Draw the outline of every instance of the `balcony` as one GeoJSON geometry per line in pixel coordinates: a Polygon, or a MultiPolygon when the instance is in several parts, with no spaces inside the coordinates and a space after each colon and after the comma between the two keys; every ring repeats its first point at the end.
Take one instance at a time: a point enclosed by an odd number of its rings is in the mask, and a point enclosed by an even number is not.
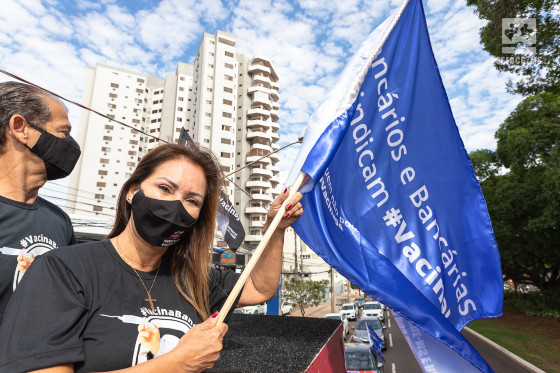
{"type": "Polygon", "coordinates": [[[265,222],[266,221],[258,220],[256,221],[250,221],[249,226],[251,228],[262,228],[264,226],[265,222]]]}
{"type": "Polygon", "coordinates": [[[250,180],[246,182],[245,186],[248,188],[257,188],[255,187],[262,188],[270,188],[270,183],[266,181],[262,181],[258,180],[259,181],[250,180]]]}
{"type": "Polygon", "coordinates": [[[270,88],[269,93],[271,96],[272,100],[277,101],[278,101],[279,97],[278,92],[279,91],[275,89],[271,89],[270,88]]]}
{"type": "Polygon", "coordinates": [[[267,141],[271,141],[271,134],[270,132],[266,132],[261,130],[253,131],[251,131],[251,130],[247,132],[247,138],[251,140],[257,138],[267,141]]]}
{"type": "Polygon", "coordinates": [[[253,243],[257,243],[261,241],[263,237],[262,235],[246,235],[245,237],[245,241],[253,243]]]}
{"type": "Polygon", "coordinates": [[[270,113],[271,119],[274,121],[278,121],[279,117],[278,111],[276,110],[271,110],[270,113]]]}
{"type": "Polygon", "coordinates": [[[268,99],[268,95],[264,95],[260,92],[256,93],[255,94],[252,101],[252,105],[255,106],[261,106],[265,109],[267,110],[271,110],[272,108],[272,102],[268,99]]]}
{"type": "Polygon", "coordinates": [[[275,110],[279,110],[279,103],[277,102],[273,102],[272,104],[272,108],[275,110]]]}
{"type": "Polygon", "coordinates": [[[277,143],[273,143],[271,147],[273,151],[279,150],[280,148],[280,147],[277,143]]]}
{"type": "Polygon", "coordinates": [[[247,89],[248,94],[253,94],[257,92],[262,92],[267,94],[271,94],[271,90],[263,85],[255,84],[250,87],[247,89]]]}
{"type": "Polygon", "coordinates": [[[271,161],[269,157],[262,158],[264,155],[260,156],[247,156],[246,162],[249,163],[255,162],[259,160],[259,163],[268,165],[269,163],[270,165],[271,161]]]}
{"type": "Polygon", "coordinates": [[[274,132],[272,132],[271,135],[271,139],[274,143],[275,142],[279,141],[280,137],[278,133],[274,132]]]}
{"type": "Polygon", "coordinates": [[[251,151],[256,150],[261,150],[268,151],[269,154],[270,152],[271,154],[272,150],[271,146],[263,144],[256,143],[252,145],[251,146],[251,151]]]}
{"type": "Polygon", "coordinates": [[[274,153],[270,155],[270,158],[274,163],[279,162],[280,159],[279,158],[278,153],[274,153]]]}
{"type": "Polygon", "coordinates": [[[253,119],[247,121],[247,127],[250,129],[257,129],[262,128],[263,130],[267,130],[272,127],[271,126],[271,122],[270,121],[266,121],[259,119],[253,119]]]}
{"type": "Polygon", "coordinates": [[[274,176],[269,179],[271,180],[269,180],[273,187],[274,187],[280,183],[280,180],[275,176],[274,176]]]}
{"type": "Polygon", "coordinates": [[[267,194],[257,193],[253,193],[255,194],[251,194],[251,198],[258,201],[264,201],[270,203],[273,201],[273,197],[271,195],[267,194]]]}
{"type": "Polygon", "coordinates": [[[254,74],[252,77],[252,83],[255,84],[262,84],[267,88],[271,86],[271,81],[269,77],[262,74],[254,74]]]}
{"type": "Polygon", "coordinates": [[[258,206],[256,207],[246,207],[245,209],[245,213],[248,214],[266,214],[267,212],[267,211],[264,207],[258,206]]]}
{"type": "Polygon", "coordinates": [[[252,167],[250,173],[253,176],[264,176],[269,178],[273,176],[273,174],[271,170],[263,168],[252,167]]]}
{"type": "Polygon", "coordinates": [[[270,125],[273,131],[276,132],[280,129],[279,124],[276,122],[270,122],[270,125]]]}
{"type": "Polygon", "coordinates": [[[252,74],[259,73],[263,73],[268,76],[269,76],[271,72],[270,68],[264,65],[258,64],[253,64],[255,65],[251,65],[248,69],[248,72],[252,74]]]}
{"type": "Polygon", "coordinates": [[[270,112],[267,110],[259,108],[252,108],[247,111],[247,115],[248,117],[252,117],[256,116],[268,118],[270,116],[270,112]]]}
{"type": "Polygon", "coordinates": [[[275,163],[273,166],[272,164],[270,168],[274,175],[275,174],[277,173],[280,172],[280,170],[279,165],[278,167],[275,163]]]}
{"type": "Polygon", "coordinates": [[[279,86],[277,81],[275,82],[271,82],[271,88],[274,90],[279,91],[279,86]]]}

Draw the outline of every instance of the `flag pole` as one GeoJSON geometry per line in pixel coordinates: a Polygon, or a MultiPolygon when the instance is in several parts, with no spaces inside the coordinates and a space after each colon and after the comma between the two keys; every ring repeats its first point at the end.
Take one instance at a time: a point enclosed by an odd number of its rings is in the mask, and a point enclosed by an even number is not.
{"type": "Polygon", "coordinates": [[[271,237],[284,215],[286,211],[285,207],[287,202],[299,189],[303,183],[306,174],[301,170],[294,184],[291,187],[288,198],[286,198],[279,209],[270,225],[263,236],[261,241],[255,250],[251,259],[245,268],[237,282],[226,300],[226,301],[219,312],[217,324],[218,325],[222,323],[227,315],[245,283],[268,243],[271,237]]]}

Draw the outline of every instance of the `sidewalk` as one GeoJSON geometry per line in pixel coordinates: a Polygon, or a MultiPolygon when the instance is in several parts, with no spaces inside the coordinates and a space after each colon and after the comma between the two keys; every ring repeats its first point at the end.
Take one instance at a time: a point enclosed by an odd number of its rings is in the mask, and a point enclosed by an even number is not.
{"type": "MultiPolygon", "coordinates": [[[[310,307],[305,310],[305,317],[314,317],[319,318],[323,317],[326,313],[331,313],[331,299],[329,298],[324,302],[314,307],[310,307]]],[[[339,312],[340,308],[343,303],[353,302],[358,295],[350,294],[350,301],[348,301],[349,298],[347,293],[343,293],[336,297],[335,298],[335,308],[334,313],[339,312]]],[[[300,310],[296,308],[293,309],[292,316],[301,316],[300,310]]]]}

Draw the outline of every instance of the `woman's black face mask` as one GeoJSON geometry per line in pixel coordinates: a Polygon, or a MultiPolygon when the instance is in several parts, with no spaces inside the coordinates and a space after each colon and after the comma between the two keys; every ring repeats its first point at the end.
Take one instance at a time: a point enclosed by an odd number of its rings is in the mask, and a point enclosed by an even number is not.
{"type": "Polygon", "coordinates": [[[145,196],[144,192],[140,189],[132,199],[132,216],[136,230],[141,237],[153,246],[158,247],[165,247],[170,246],[176,243],[185,236],[187,229],[193,225],[197,220],[190,215],[179,200],[169,201],[150,198],[145,196]]]}
{"type": "Polygon", "coordinates": [[[28,147],[29,150],[41,158],[45,164],[47,176],[47,180],[54,180],[63,178],[68,176],[75,166],[80,156],[81,152],[79,145],[72,137],[64,138],[59,138],[40,128],[34,126],[32,127],[41,132],[41,134],[35,145],[31,148],[28,147]]]}

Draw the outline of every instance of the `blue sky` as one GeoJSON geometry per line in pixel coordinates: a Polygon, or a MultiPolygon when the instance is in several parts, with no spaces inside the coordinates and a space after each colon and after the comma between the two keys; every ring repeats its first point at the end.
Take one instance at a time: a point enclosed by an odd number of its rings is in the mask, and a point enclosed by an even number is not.
{"type": "MultiPolygon", "coordinates": [[[[66,1],[56,0],[3,0],[0,15],[0,67],[73,100],[82,101],[87,66],[103,63],[144,73],[152,72],[163,79],[166,73],[174,73],[178,62],[193,63],[203,32],[214,33],[219,30],[231,33],[237,37],[237,52],[251,56],[258,54],[270,57],[280,79],[280,146],[293,141],[303,133],[306,122],[353,52],[372,30],[400,4],[401,0],[286,0],[278,1],[256,0],[163,0],[159,1],[85,0],[66,1]]],[[[478,30],[483,24],[464,1],[423,0],[433,48],[461,135],[468,151],[483,148],[495,149],[494,132],[520,101],[520,97],[505,93],[505,84],[509,76],[497,72],[493,66],[493,58],[481,49],[478,30]]],[[[280,167],[283,171],[289,170],[298,150],[295,145],[282,151],[280,167]]],[[[81,110],[70,106],[70,121],[77,127],[81,110]]],[[[1,75],[0,80],[9,80],[1,75]]]]}

